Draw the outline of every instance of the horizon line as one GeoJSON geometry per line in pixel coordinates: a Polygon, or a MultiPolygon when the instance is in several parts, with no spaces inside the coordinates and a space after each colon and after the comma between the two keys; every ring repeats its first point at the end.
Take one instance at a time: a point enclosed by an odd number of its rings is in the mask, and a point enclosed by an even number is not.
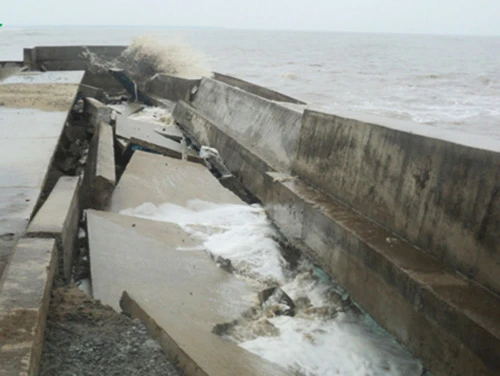
{"type": "Polygon", "coordinates": [[[17,27],[44,27],[73,27],[77,28],[84,27],[91,27],[102,28],[106,27],[127,28],[143,28],[196,29],[214,29],[223,30],[246,31],[255,31],[260,32],[264,31],[279,32],[307,32],[330,33],[342,33],[365,34],[387,34],[410,35],[435,36],[454,36],[477,37],[500,37],[500,34],[490,34],[476,33],[472,34],[445,32],[422,32],[400,31],[366,31],[315,29],[294,29],[278,28],[274,29],[268,28],[244,28],[221,26],[200,26],[178,25],[161,25],[127,24],[14,24],[6,25],[4,22],[2,28],[17,27]]]}

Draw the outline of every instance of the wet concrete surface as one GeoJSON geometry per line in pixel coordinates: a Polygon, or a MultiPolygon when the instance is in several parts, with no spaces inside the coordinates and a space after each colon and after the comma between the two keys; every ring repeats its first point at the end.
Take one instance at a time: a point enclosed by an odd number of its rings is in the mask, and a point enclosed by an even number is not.
{"type": "Polygon", "coordinates": [[[179,205],[185,205],[190,199],[198,199],[218,203],[243,204],[243,201],[230,191],[221,186],[219,182],[210,172],[207,168],[199,164],[153,154],[136,150],[113,194],[110,211],[115,212],[136,207],[144,203],[150,202],[156,205],[163,204],[168,202],[179,205]]]}
{"type": "Polygon", "coordinates": [[[16,240],[25,230],[30,219],[44,184],[47,174],[70,108],[76,95],[77,85],[83,74],[74,72],[60,72],[56,73],[52,72],[49,76],[41,73],[33,75],[12,76],[0,84],[0,102],[4,103],[3,93],[8,96],[6,103],[11,103],[15,108],[0,106],[0,148],[2,157],[0,161],[0,279],[16,240]],[[39,109],[38,103],[26,101],[26,96],[31,94],[35,98],[44,96],[42,89],[46,87],[46,83],[53,83],[52,91],[57,91],[58,84],[62,84],[60,88],[63,95],[59,96],[55,102],[45,101],[43,111],[39,109]],[[18,96],[13,95],[20,84],[23,89],[18,96]],[[68,90],[70,84],[73,90],[68,90]]]}
{"type": "Polygon", "coordinates": [[[118,302],[123,291],[127,292],[148,315],[153,318],[172,340],[178,354],[186,354],[201,370],[199,375],[281,375],[287,374],[278,367],[243,349],[236,344],[211,332],[215,324],[233,321],[250,307],[257,294],[243,280],[218,268],[198,242],[192,239],[178,225],[152,221],[111,213],[87,211],[87,218],[94,297],[119,310],[118,302]],[[110,243],[110,233],[113,239],[110,243]]]}

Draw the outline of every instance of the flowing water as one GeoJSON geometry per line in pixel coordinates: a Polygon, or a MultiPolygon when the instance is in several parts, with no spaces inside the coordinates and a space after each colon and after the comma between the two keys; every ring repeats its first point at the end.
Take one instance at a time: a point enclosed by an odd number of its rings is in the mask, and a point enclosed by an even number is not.
{"type": "MultiPolygon", "coordinates": [[[[285,261],[281,247],[276,240],[279,236],[268,220],[262,207],[255,205],[216,204],[193,199],[182,206],[167,203],[157,206],[148,202],[137,207],[121,211],[120,214],[177,224],[193,237],[199,240],[201,245],[216,261],[221,257],[230,261],[235,274],[257,289],[279,286],[295,303],[295,313],[293,317],[279,312],[290,308],[281,302],[269,300],[263,305],[257,304],[241,317],[237,323],[220,333],[244,348],[282,366],[296,375],[313,376],[339,375],[348,376],[422,376],[423,370],[421,362],[411,356],[391,337],[380,329],[368,316],[363,314],[350,299],[347,293],[323,272],[304,258],[294,267],[285,261]]],[[[200,249],[179,248],[178,252],[187,252],[200,249]]]]}

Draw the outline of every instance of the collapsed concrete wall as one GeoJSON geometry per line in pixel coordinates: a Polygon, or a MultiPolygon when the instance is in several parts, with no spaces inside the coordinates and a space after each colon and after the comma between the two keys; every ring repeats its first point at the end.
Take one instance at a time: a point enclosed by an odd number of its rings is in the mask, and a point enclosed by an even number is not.
{"type": "Polygon", "coordinates": [[[289,171],[297,149],[301,123],[302,111],[285,106],[279,103],[273,102],[244,91],[240,89],[209,78],[203,78],[191,105],[209,120],[248,149],[254,152],[272,167],[280,171],[289,171]]]}
{"type": "Polygon", "coordinates": [[[305,110],[297,155],[293,168],[293,173],[357,210],[420,247],[431,253],[444,263],[452,266],[495,291],[500,293],[500,193],[500,153],[479,149],[409,133],[353,119],[305,110]]]}

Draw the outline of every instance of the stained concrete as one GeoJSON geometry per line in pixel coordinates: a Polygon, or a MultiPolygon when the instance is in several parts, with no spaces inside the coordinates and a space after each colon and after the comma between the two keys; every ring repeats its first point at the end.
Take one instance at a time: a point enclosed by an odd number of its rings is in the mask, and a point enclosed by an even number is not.
{"type": "Polygon", "coordinates": [[[75,242],[78,231],[78,225],[80,214],[79,195],[80,177],[62,176],[57,182],[50,194],[29,225],[27,232],[27,237],[51,237],[55,239],[58,247],[59,265],[60,273],[66,280],[70,280],[75,250],[75,242]]]}
{"type": "MultiPolygon", "coordinates": [[[[187,375],[285,375],[283,370],[211,332],[214,325],[234,320],[251,305],[255,293],[243,281],[217,267],[204,251],[181,251],[178,247],[195,247],[200,245],[186,234],[177,225],[151,221],[110,213],[87,211],[87,218],[94,296],[117,309],[122,292],[126,291],[149,318],[153,319],[170,340],[165,347],[172,359],[183,359],[181,364],[187,375]],[[111,233],[114,241],[108,240],[111,233]]],[[[194,182],[188,180],[177,189],[188,189],[194,182]]]]}
{"type": "Polygon", "coordinates": [[[297,158],[293,166],[293,173],[301,177],[331,196],[337,198],[434,255],[445,264],[453,267],[494,291],[500,292],[500,195],[500,153],[396,130],[385,126],[313,111],[305,111],[297,158]]]}
{"type": "Polygon", "coordinates": [[[126,168],[113,194],[109,211],[118,212],[124,209],[134,208],[148,201],[156,205],[168,202],[184,206],[189,200],[196,199],[218,203],[244,204],[241,200],[229,190],[222,187],[215,177],[211,174],[207,168],[199,164],[153,154],[141,151],[136,151],[126,168]]]}
{"type": "Polygon", "coordinates": [[[421,357],[427,367],[437,374],[458,375],[470,375],[475,374],[494,375],[500,371],[500,304],[497,296],[442,265],[438,260],[416,248],[363,216],[298,179],[282,173],[267,173],[268,196],[266,200],[266,209],[275,223],[293,244],[309,254],[349,292],[353,299],[417,356],[421,357]]]}
{"type": "Polygon", "coordinates": [[[46,317],[50,298],[50,292],[56,264],[56,249],[54,240],[48,239],[21,239],[17,245],[4,276],[0,291],[0,375],[37,375],[43,344],[46,317]]]}
{"type": "MultiPolygon", "coordinates": [[[[135,145],[143,147],[163,155],[169,156],[175,158],[182,158],[184,151],[186,154],[188,159],[194,161],[201,161],[196,152],[190,149],[183,147],[180,143],[165,137],[156,131],[159,127],[158,124],[139,121],[128,118],[122,115],[118,115],[116,121],[116,136],[123,139],[128,140],[128,148],[131,149],[135,145]]],[[[183,137],[180,132],[173,131],[172,135],[183,137]]]]}
{"type": "Polygon", "coordinates": [[[242,145],[258,155],[263,160],[275,169],[285,172],[290,171],[291,165],[296,153],[301,123],[302,112],[265,99],[219,81],[207,78],[203,78],[198,89],[191,103],[205,118],[213,123],[223,131],[235,139],[242,145]]]}

